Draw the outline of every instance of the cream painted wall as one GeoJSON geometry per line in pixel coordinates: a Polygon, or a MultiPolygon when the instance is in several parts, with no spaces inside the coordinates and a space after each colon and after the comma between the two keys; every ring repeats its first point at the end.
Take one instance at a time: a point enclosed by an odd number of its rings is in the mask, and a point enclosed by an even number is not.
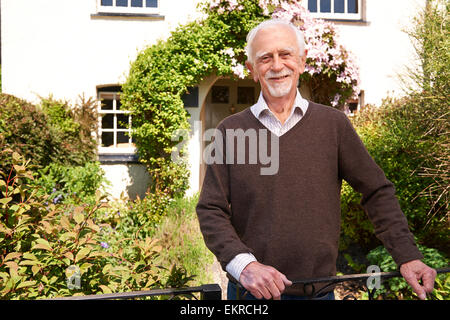
{"type": "Polygon", "coordinates": [[[164,19],[146,18],[91,17],[97,13],[97,0],[1,0],[2,22],[2,77],[3,91],[36,102],[39,96],[47,96],[51,94],[58,98],[74,101],[83,92],[88,96],[96,96],[96,86],[102,84],[115,84],[125,80],[130,62],[134,60],[138,51],[154,43],[159,39],[165,39],[178,24],[195,18],[198,14],[195,9],[198,0],[160,0],[160,13],[164,19]]]}
{"type": "Polygon", "coordinates": [[[404,65],[415,65],[413,48],[409,38],[403,29],[411,26],[412,17],[416,15],[420,7],[425,6],[426,0],[365,0],[365,23],[357,23],[351,22],[343,23],[335,22],[339,31],[341,43],[356,56],[360,69],[361,87],[365,92],[365,103],[379,105],[384,97],[388,94],[393,95],[402,95],[402,87],[397,75],[404,71],[404,65]]]}

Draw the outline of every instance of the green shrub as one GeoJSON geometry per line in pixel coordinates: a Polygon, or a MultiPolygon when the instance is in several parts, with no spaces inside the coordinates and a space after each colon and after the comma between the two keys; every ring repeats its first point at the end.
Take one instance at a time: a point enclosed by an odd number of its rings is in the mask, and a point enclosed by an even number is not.
{"type": "MultiPolygon", "coordinates": [[[[43,167],[47,165],[54,160],[53,156],[57,147],[48,123],[49,121],[48,117],[34,106],[34,105],[23,100],[7,94],[0,94],[0,135],[3,135],[0,139],[0,145],[1,149],[9,148],[19,153],[30,160],[30,165],[34,166],[43,167]]],[[[7,170],[11,165],[11,159],[9,154],[2,153],[0,160],[0,169],[7,170]]]]}
{"type": "MultiPolygon", "coordinates": [[[[31,103],[7,94],[0,94],[0,133],[3,137],[0,142],[2,148],[10,148],[30,160],[30,165],[36,168],[43,168],[54,162],[69,165],[82,165],[89,161],[95,161],[96,155],[96,142],[91,135],[96,130],[97,122],[97,117],[95,101],[91,99],[87,100],[81,97],[79,103],[72,108],[65,102],[58,101],[51,98],[43,99],[41,105],[37,107],[31,103]]],[[[6,166],[12,164],[9,158],[1,158],[0,167],[6,170],[6,166]]]]}
{"type": "MultiPolygon", "coordinates": [[[[402,99],[386,99],[379,109],[369,107],[352,120],[369,152],[384,171],[386,175],[395,185],[400,204],[408,219],[410,227],[420,243],[440,249],[450,255],[450,245],[448,241],[450,230],[448,226],[449,217],[450,154],[449,130],[450,126],[448,108],[450,101],[449,60],[450,56],[448,15],[449,3],[442,0],[427,1],[425,9],[417,14],[408,33],[412,40],[420,67],[409,68],[403,77],[408,90],[408,96],[402,99]]],[[[370,227],[361,218],[365,216],[359,206],[360,196],[344,188],[342,200],[343,208],[343,236],[348,242],[355,241],[364,246],[370,241],[367,237],[370,227]]]]}
{"type": "Polygon", "coordinates": [[[87,100],[83,97],[79,98],[80,102],[74,106],[70,106],[66,101],[56,100],[51,97],[42,99],[39,108],[47,115],[53,138],[58,147],[56,148],[54,158],[56,162],[69,165],[82,165],[89,161],[95,161],[97,146],[96,140],[92,138],[92,132],[96,132],[98,120],[97,115],[96,103],[93,99],[87,100]]]}
{"type": "MultiPolygon", "coordinates": [[[[450,233],[447,225],[444,198],[439,201],[422,195],[433,181],[432,177],[420,175],[420,167],[434,167],[438,165],[434,158],[430,156],[436,148],[436,138],[424,136],[424,124],[422,120],[426,111],[414,98],[404,98],[399,100],[387,99],[380,108],[369,108],[361,113],[353,121],[358,133],[363,141],[372,157],[383,170],[389,180],[393,182],[396,188],[396,194],[399,199],[400,205],[408,220],[410,228],[420,243],[447,250],[450,233]]],[[[344,184],[341,201],[343,207],[342,224],[343,238],[365,246],[374,239],[370,235],[372,228],[359,204],[360,196],[355,191],[346,189],[344,184]]]]}
{"type": "Polygon", "coordinates": [[[108,183],[104,176],[104,172],[101,168],[99,162],[87,162],[83,165],[79,166],[68,166],[57,163],[53,163],[42,169],[38,170],[38,176],[34,184],[39,187],[39,193],[50,195],[49,200],[55,203],[63,202],[66,203],[87,203],[91,204],[95,203],[95,195],[98,190],[102,191],[103,187],[108,183]]]}
{"type": "Polygon", "coordinates": [[[31,299],[52,297],[129,291],[162,287],[184,282],[187,276],[182,269],[176,267],[172,268],[172,276],[165,282],[160,276],[161,268],[153,264],[161,248],[152,238],[138,239],[131,236],[125,247],[120,245],[126,240],[124,235],[116,237],[119,241],[113,246],[103,231],[112,228],[105,224],[100,225],[95,222],[95,217],[105,204],[101,195],[97,192],[95,204],[91,205],[69,205],[52,203],[47,195],[39,195],[35,187],[29,183],[33,176],[26,166],[27,164],[21,156],[8,148],[0,151],[11,155],[13,164],[12,175],[0,170],[0,295],[2,299],[31,299]],[[79,283],[70,281],[75,274],[79,271],[79,283]]]}
{"type": "MultiPolygon", "coordinates": [[[[412,290],[403,278],[398,277],[396,278],[388,279],[382,284],[380,289],[375,292],[375,297],[381,295],[385,298],[413,299],[415,295],[412,290]]],[[[370,264],[379,266],[382,272],[398,271],[398,267],[390,255],[384,247],[380,246],[368,253],[367,258],[370,264]]],[[[433,268],[437,268],[448,267],[450,260],[437,250],[420,245],[419,245],[419,249],[424,256],[423,262],[433,268]]],[[[450,294],[450,290],[445,289],[446,278],[449,277],[445,274],[437,276],[438,282],[434,293],[438,292],[439,296],[444,299],[448,299],[450,294]]]]}

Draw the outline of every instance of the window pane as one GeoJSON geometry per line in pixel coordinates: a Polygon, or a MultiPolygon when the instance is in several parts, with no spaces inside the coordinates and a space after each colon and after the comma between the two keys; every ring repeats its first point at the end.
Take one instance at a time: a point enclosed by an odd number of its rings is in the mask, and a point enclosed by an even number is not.
{"type": "Polygon", "coordinates": [[[320,12],[328,13],[331,12],[331,0],[320,0],[320,12]]]}
{"type": "Polygon", "coordinates": [[[112,6],[113,4],[113,0],[101,0],[101,6],[112,6]]]}
{"type": "Polygon", "coordinates": [[[102,132],[101,139],[102,141],[101,146],[104,147],[108,147],[113,146],[113,132],[102,132]]]}
{"type": "Polygon", "coordinates": [[[113,129],[114,127],[114,118],[113,114],[106,114],[102,116],[102,128],[105,129],[113,129]]]}
{"type": "Polygon", "coordinates": [[[102,99],[101,104],[101,110],[113,110],[113,100],[102,99]]]}
{"type": "Polygon", "coordinates": [[[117,128],[120,129],[128,129],[129,127],[129,115],[123,114],[117,114],[117,128]]]}
{"type": "Polygon", "coordinates": [[[143,5],[143,0],[131,0],[131,7],[142,7],[143,5]]]}
{"type": "Polygon", "coordinates": [[[125,7],[129,6],[128,5],[128,0],[116,0],[116,6],[125,7]]]}
{"type": "Polygon", "coordinates": [[[311,12],[317,12],[317,0],[308,0],[308,10],[311,12]]]}
{"type": "Polygon", "coordinates": [[[348,13],[358,13],[359,9],[358,11],[358,1],[356,0],[348,0],[348,13]]]}
{"type": "Polygon", "coordinates": [[[337,13],[345,13],[345,0],[334,0],[334,12],[337,13]]]}
{"type": "Polygon", "coordinates": [[[211,91],[212,96],[211,97],[212,103],[228,103],[229,101],[229,87],[225,86],[213,86],[212,89],[212,93],[211,91]]]}
{"type": "Polygon", "coordinates": [[[148,7],[157,8],[158,6],[158,0],[146,0],[146,7],[148,7]]]}
{"type": "Polygon", "coordinates": [[[117,139],[118,147],[132,147],[129,144],[129,139],[130,139],[127,132],[117,132],[117,139]],[[118,145],[121,144],[123,145],[118,145]]]}
{"type": "Polygon", "coordinates": [[[198,107],[198,101],[199,91],[198,87],[188,87],[187,90],[188,92],[184,94],[183,94],[181,98],[185,107],[198,107]]]}

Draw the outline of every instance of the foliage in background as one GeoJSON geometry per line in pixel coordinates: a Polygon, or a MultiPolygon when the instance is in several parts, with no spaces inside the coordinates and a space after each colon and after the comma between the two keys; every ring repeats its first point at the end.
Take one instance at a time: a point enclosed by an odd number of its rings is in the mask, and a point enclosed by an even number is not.
{"type": "MultiPolygon", "coordinates": [[[[53,156],[56,146],[48,124],[48,117],[34,106],[34,105],[23,100],[7,94],[0,94],[0,133],[2,137],[0,140],[0,145],[1,149],[10,148],[18,152],[31,161],[30,165],[40,167],[44,167],[54,160],[53,156]]],[[[6,169],[6,167],[11,165],[11,158],[6,153],[1,153],[0,164],[0,169],[6,169]]]]}
{"type": "MultiPolygon", "coordinates": [[[[447,14],[449,5],[440,0],[430,1],[423,12],[418,15],[410,34],[414,38],[422,72],[406,75],[415,82],[408,95],[401,99],[386,98],[380,108],[369,107],[353,119],[353,123],[371,155],[384,171],[388,179],[394,183],[401,206],[407,217],[409,224],[419,243],[439,249],[449,255],[450,249],[448,240],[450,235],[449,197],[448,192],[450,184],[449,175],[449,99],[450,95],[448,69],[450,46],[447,14]]],[[[344,239],[357,242],[364,247],[373,240],[370,235],[372,228],[367,222],[367,218],[360,205],[360,196],[344,185],[342,201],[343,211],[342,227],[344,239]]]]}
{"type": "MultiPolygon", "coordinates": [[[[66,198],[71,201],[77,199],[71,196],[76,193],[78,198],[93,204],[96,191],[105,184],[104,174],[96,160],[97,145],[91,134],[96,131],[98,121],[96,107],[96,102],[92,99],[79,98],[79,102],[71,107],[67,102],[56,100],[52,98],[41,99],[41,103],[37,106],[10,95],[0,94],[0,147],[3,149],[10,148],[31,161],[29,165],[33,170],[36,178],[33,183],[40,187],[40,194],[51,194],[49,201],[59,202],[66,198]]],[[[12,158],[7,154],[3,152],[0,156],[0,170],[6,171],[12,164],[12,158]]]]}
{"type": "MultiPolygon", "coordinates": [[[[158,244],[163,248],[153,262],[156,265],[165,266],[161,273],[163,279],[168,279],[174,265],[182,266],[187,275],[195,275],[195,279],[190,279],[192,285],[212,283],[210,268],[213,261],[213,255],[205,246],[196,217],[195,206],[198,200],[198,195],[190,198],[178,198],[170,200],[163,215],[150,215],[148,210],[153,210],[151,201],[146,198],[133,201],[111,203],[107,209],[97,212],[96,221],[101,224],[106,223],[102,230],[102,241],[114,250],[118,247],[127,247],[133,238],[144,240],[148,238],[158,239],[158,244]]],[[[160,207],[156,203],[155,208],[160,207]]]]}
{"type": "Polygon", "coordinates": [[[54,140],[58,147],[55,148],[55,153],[53,156],[56,161],[61,164],[76,165],[82,165],[89,161],[96,161],[97,142],[92,138],[92,133],[97,131],[98,122],[96,101],[91,98],[87,100],[83,97],[79,97],[79,102],[71,107],[68,102],[59,100],[50,97],[41,99],[41,103],[38,107],[47,115],[50,129],[54,140]]]}
{"type": "MultiPolygon", "coordinates": [[[[412,299],[416,297],[411,288],[403,278],[398,277],[396,278],[388,279],[381,284],[381,288],[375,291],[375,298],[381,296],[385,299],[412,299]]],[[[370,264],[379,266],[382,272],[398,271],[398,266],[384,247],[380,246],[369,252],[367,258],[370,264]]],[[[447,267],[449,263],[449,259],[444,255],[435,249],[419,245],[419,249],[424,256],[423,262],[426,264],[435,268],[440,268],[447,267]]],[[[450,298],[449,281],[450,274],[442,274],[437,276],[437,282],[433,294],[437,295],[437,298],[444,300],[448,300],[450,298]]]]}
{"type": "MultiPolygon", "coordinates": [[[[68,165],[83,165],[87,162],[96,160],[96,143],[90,133],[96,131],[97,117],[95,102],[91,99],[87,100],[81,97],[79,103],[72,108],[65,102],[58,101],[51,98],[43,99],[40,106],[36,106],[26,101],[7,94],[0,94],[0,133],[3,137],[1,142],[3,148],[9,147],[31,161],[30,165],[36,168],[43,168],[52,163],[56,163],[68,165]]],[[[0,168],[10,164],[10,159],[1,159],[0,168]]]]}
{"type": "MultiPolygon", "coordinates": [[[[153,181],[150,189],[152,193],[158,190],[170,196],[183,195],[188,183],[188,174],[186,161],[172,162],[172,152],[180,142],[188,139],[187,135],[178,136],[178,132],[189,129],[188,116],[181,99],[188,87],[197,85],[207,76],[211,74],[226,77],[245,77],[247,73],[244,69],[246,35],[256,24],[270,17],[276,8],[260,1],[226,0],[206,2],[199,5],[205,17],[177,28],[166,41],[161,41],[141,51],[131,66],[128,77],[122,88],[121,102],[124,108],[133,112],[133,134],[138,150],[140,162],[146,165],[153,181]]],[[[327,92],[327,103],[337,104],[338,101],[344,101],[353,94],[357,87],[357,73],[354,64],[348,63],[348,54],[335,41],[335,35],[331,25],[327,24],[325,29],[318,27],[315,33],[310,34],[309,72],[304,74],[303,81],[324,75],[322,81],[337,83],[332,92],[327,92]],[[321,50],[315,46],[323,45],[327,49],[325,56],[316,54],[321,50]]],[[[293,13],[297,25],[307,21],[312,29],[315,20],[307,16],[303,8],[302,14],[293,13]]],[[[290,5],[292,1],[281,1],[286,5],[290,5]]],[[[278,8],[278,14],[287,7],[278,8]]],[[[185,154],[182,149],[181,160],[185,154]]],[[[316,24],[324,27],[325,23],[316,24]]],[[[326,84],[322,86],[332,88],[326,84]]]]}
{"type": "Polygon", "coordinates": [[[46,195],[39,195],[35,186],[29,184],[34,175],[27,169],[27,163],[22,156],[10,149],[4,149],[0,152],[11,156],[13,163],[9,171],[0,171],[0,294],[2,299],[33,299],[47,297],[66,296],[118,292],[175,286],[185,283],[191,279],[184,270],[174,266],[165,281],[161,276],[161,267],[156,266],[154,262],[161,248],[155,239],[150,238],[140,239],[131,235],[129,239],[122,235],[117,237],[118,241],[115,247],[111,247],[105,240],[104,229],[110,229],[109,225],[96,223],[96,217],[104,208],[103,196],[98,192],[93,205],[76,205],[52,203],[46,195]],[[80,282],[68,281],[73,275],[71,268],[79,271],[80,282]]]}
{"type": "Polygon", "coordinates": [[[449,68],[450,62],[450,26],[448,16],[450,2],[443,0],[427,1],[426,8],[415,17],[413,25],[414,27],[407,31],[415,47],[416,55],[421,67],[417,69],[409,68],[404,80],[409,93],[424,111],[423,124],[424,140],[433,140],[435,144],[433,149],[428,156],[432,159],[431,164],[427,164],[421,167],[419,174],[433,180],[422,195],[429,198],[433,203],[428,213],[432,217],[438,218],[442,216],[441,211],[447,211],[446,218],[450,228],[450,191],[450,112],[449,108],[450,102],[450,72],[449,68]]]}
{"type": "Polygon", "coordinates": [[[100,162],[87,162],[83,165],[73,166],[68,166],[57,163],[52,163],[44,168],[39,170],[36,178],[32,184],[39,186],[38,194],[49,195],[48,200],[56,204],[61,202],[66,203],[80,204],[85,203],[94,204],[96,192],[100,191],[105,194],[104,187],[110,183],[104,177],[104,171],[100,167],[100,162]]]}
{"type": "MultiPolygon", "coordinates": [[[[368,108],[357,116],[353,121],[360,136],[372,157],[383,170],[389,180],[394,183],[401,208],[407,217],[410,228],[419,242],[448,252],[448,239],[450,235],[448,224],[448,213],[445,209],[444,198],[436,202],[429,197],[424,197],[423,193],[433,182],[432,178],[420,174],[420,167],[432,167],[436,165],[435,159],[429,156],[436,150],[436,139],[424,138],[423,118],[427,113],[421,105],[411,98],[404,98],[399,100],[386,99],[380,108],[368,108]],[[434,209],[430,215],[430,208],[434,209]]],[[[374,242],[373,229],[360,203],[362,196],[344,183],[341,197],[342,209],[342,229],[344,241],[356,242],[365,247],[374,242]]]]}

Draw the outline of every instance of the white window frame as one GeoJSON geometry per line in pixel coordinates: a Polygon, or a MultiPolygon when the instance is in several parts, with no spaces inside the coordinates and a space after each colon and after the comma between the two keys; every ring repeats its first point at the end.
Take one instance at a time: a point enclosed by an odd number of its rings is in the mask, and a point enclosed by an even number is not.
{"type": "MultiPolygon", "coordinates": [[[[345,12],[343,13],[335,13],[334,10],[334,0],[331,0],[331,12],[319,12],[320,10],[320,0],[316,0],[317,4],[317,8],[318,12],[310,12],[313,17],[317,18],[333,20],[362,20],[363,18],[363,6],[364,2],[361,0],[357,0],[358,8],[358,13],[347,13],[348,7],[348,0],[343,0],[345,1],[344,8],[345,12]]],[[[308,3],[306,0],[306,4],[308,7],[308,3]]]]}
{"type": "Polygon", "coordinates": [[[100,13],[112,13],[135,14],[159,14],[160,12],[160,0],[157,0],[157,7],[155,8],[145,7],[145,0],[143,0],[143,7],[131,7],[131,0],[128,0],[128,7],[126,7],[116,6],[116,0],[113,0],[113,5],[111,6],[102,6],[101,4],[101,0],[97,0],[97,12],[100,13]]]}
{"type": "Polygon", "coordinates": [[[125,132],[129,133],[129,144],[132,145],[131,135],[132,127],[132,117],[130,112],[122,110],[117,110],[117,103],[120,99],[120,92],[110,91],[102,91],[98,93],[98,115],[99,113],[98,121],[99,128],[98,137],[98,148],[99,154],[136,154],[136,147],[117,147],[117,136],[118,132],[125,132]],[[129,115],[129,129],[119,129],[118,126],[117,114],[125,114],[129,115]],[[113,132],[113,146],[107,147],[102,147],[102,132],[113,132]],[[102,101],[102,97],[106,96],[110,97],[112,94],[113,98],[113,110],[102,110],[101,107],[102,101]],[[106,129],[102,128],[102,116],[106,114],[113,114],[113,128],[108,128],[106,129]]]}

